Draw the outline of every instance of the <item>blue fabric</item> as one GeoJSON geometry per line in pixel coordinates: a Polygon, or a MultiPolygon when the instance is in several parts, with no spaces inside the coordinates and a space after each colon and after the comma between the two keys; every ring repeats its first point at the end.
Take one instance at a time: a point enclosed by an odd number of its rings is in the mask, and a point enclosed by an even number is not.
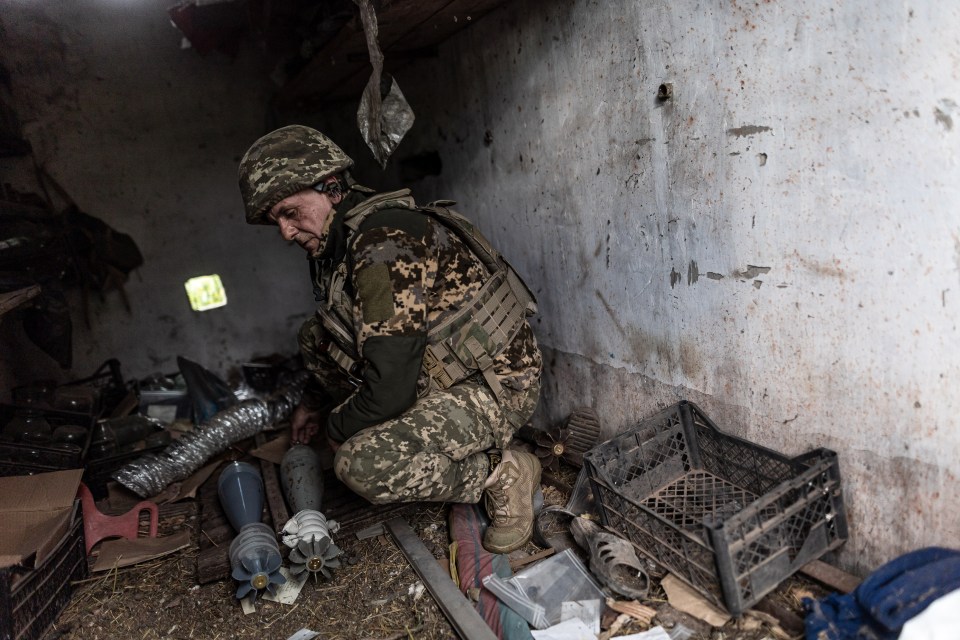
{"type": "Polygon", "coordinates": [[[908,554],[892,561],[870,576],[857,588],[858,598],[862,606],[866,607],[874,619],[887,629],[899,631],[908,620],[918,614],[936,599],[960,587],[960,551],[931,547],[908,554]]]}
{"type": "Polygon", "coordinates": [[[929,547],[905,554],[882,566],[873,573],[851,594],[832,594],[818,601],[806,599],[804,604],[808,612],[805,620],[806,640],[896,640],[903,625],[940,597],[960,587],[960,551],[936,547],[929,547]]]}

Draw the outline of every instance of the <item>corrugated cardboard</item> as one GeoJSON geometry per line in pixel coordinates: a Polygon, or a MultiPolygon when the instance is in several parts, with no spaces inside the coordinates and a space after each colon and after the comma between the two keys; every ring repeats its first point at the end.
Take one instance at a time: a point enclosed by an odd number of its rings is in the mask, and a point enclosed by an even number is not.
{"type": "Polygon", "coordinates": [[[76,469],[26,476],[0,477],[0,568],[22,563],[36,552],[35,562],[40,563],[59,542],[72,523],[74,515],[74,503],[83,470],[76,469]]]}
{"type": "Polygon", "coordinates": [[[190,531],[185,530],[162,538],[147,538],[108,540],[103,542],[96,562],[93,568],[94,573],[135,564],[167,555],[190,545],[191,541],[190,531]]]}

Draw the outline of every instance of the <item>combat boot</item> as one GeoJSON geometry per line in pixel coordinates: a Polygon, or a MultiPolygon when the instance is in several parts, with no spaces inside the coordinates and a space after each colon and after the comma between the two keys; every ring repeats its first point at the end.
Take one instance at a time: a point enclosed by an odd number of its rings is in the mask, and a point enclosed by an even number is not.
{"type": "Polygon", "coordinates": [[[492,471],[485,485],[484,502],[487,513],[491,521],[484,535],[483,546],[492,553],[508,553],[526,544],[532,536],[534,525],[534,496],[540,488],[541,466],[536,456],[521,451],[503,450],[501,461],[492,471]]]}

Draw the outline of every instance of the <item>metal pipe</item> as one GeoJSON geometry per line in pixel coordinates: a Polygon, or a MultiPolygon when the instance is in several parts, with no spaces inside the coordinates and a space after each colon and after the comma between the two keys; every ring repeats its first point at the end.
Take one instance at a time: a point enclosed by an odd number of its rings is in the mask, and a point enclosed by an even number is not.
{"type": "Polygon", "coordinates": [[[185,479],[198,469],[212,457],[224,451],[234,443],[253,436],[272,424],[287,417],[299,403],[309,372],[301,371],[292,375],[289,382],[267,400],[251,399],[219,412],[198,428],[176,440],[162,452],[146,454],[113,473],[112,477],[124,486],[143,498],[155,496],[173,482],[185,479]]]}

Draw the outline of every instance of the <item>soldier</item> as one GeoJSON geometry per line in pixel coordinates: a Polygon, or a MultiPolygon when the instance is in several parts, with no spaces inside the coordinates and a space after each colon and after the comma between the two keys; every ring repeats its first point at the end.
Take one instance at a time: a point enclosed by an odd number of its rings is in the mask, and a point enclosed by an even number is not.
{"type": "Polygon", "coordinates": [[[492,521],[484,536],[485,548],[503,554],[524,545],[533,534],[533,501],[539,490],[541,468],[535,455],[507,449],[515,431],[531,417],[539,396],[542,357],[526,316],[535,312],[535,299],[514,271],[467,220],[439,203],[419,207],[405,190],[379,194],[356,183],[348,170],[354,162],[321,132],[297,124],[272,131],[254,143],[240,162],[239,179],[248,224],[276,224],[284,240],[296,242],[307,251],[318,311],[299,331],[301,354],[312,375],[292,419],[293,442],[307,442],[322,428],[335,453],[335,475],[356,493],[374,503],[421,501],[483,502],[492,521]]]}

